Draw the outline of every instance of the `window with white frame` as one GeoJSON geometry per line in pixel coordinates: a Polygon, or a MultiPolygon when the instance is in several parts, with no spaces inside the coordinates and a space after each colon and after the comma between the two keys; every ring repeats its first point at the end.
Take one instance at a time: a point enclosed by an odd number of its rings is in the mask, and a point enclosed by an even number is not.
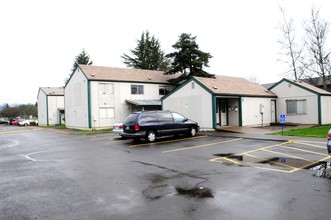
{"type": "Polygon", "coordinates": [[[304,99],[300,100],[286,100],[286,106],[287,114],[306,114],[306,100],[304,99]]]}
{"type": "Polygon", "coordinates": [[[142,85],[132,84],[131,87],[131,94],[144,94],[144,86],[142,85]]]}
{"type": "Polygon", "coordinates": [[[113,119],[114,117],[114,108],[106,107],[103,107],[99,108],[99,115],[100,119],[113,119]]]}

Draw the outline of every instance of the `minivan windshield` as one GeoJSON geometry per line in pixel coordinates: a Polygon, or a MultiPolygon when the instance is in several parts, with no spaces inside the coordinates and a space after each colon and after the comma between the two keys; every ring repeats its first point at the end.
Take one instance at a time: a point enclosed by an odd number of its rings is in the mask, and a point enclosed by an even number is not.
{"type": "Polygon", "coordinates": [[[137,113],[133,113],[129,114],[126,118],[125,117],[124,124],[129,124],[136,123],[136,122],[138,115],[137,113]]]}

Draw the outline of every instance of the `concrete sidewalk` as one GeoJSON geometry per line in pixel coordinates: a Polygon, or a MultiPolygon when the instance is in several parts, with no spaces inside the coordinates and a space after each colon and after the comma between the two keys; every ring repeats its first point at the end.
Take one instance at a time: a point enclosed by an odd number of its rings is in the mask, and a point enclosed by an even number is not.
{"type": "MultiPolygon", "coordinates": [[[[324,142],[325,142],[325,147],[327,142],[327,138],[317,138],[305,137],[289,136],[271,135],[271,133],[279,131],[281,131],[281,127],[280,126],[266,127],[250,128],[252,127],[238,127],[240,126],[233,127],[229,127],[228,126],[217,129],[217,131],[202,131],[198,133],[201,134],[210,136],[231,137],[243,138],[248,139],[259,139],[263,140],[282,141],[296,140],[299,141],[324,142]]],[[[299,128],[310,127],[310,125],[300,125],[295,127],[291,126],[287,127],[283,130],[288,130],[296,128],[299,128]]]]}

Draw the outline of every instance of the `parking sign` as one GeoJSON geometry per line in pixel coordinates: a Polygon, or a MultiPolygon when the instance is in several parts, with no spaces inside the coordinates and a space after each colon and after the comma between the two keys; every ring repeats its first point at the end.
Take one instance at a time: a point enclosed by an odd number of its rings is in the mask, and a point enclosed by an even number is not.
{"type": "Polygon", "coordinates": [[[286,115],[284,114],[280,114],[280,123],[282,123],[282,124],[286,122],[286,115]]]}

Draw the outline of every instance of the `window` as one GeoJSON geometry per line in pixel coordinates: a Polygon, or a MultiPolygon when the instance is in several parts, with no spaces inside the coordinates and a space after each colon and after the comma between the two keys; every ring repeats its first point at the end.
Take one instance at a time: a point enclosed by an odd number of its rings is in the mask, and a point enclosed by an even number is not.
{"type": "Polygon", "coordinates": [[[178,113],[172,113],[173,117],[175,122],[183,122],[187,119],[186,118],[178,113]]]}
{"type": "Polygon", "coordinates": [[[100,119],[113,119],[114,117],[114,108],[102,107],[103,108],[99,108],[100,119]]]}
{"type": "Polygon", "coordinates": [[[286,104],[287,114],[306,114],[306,100],[286,100],[286,104]]]}
{"type": "Polygon", "coordinates": [[[131,85],[131,94],[144,94],[144,86],[142,85],[131,85]]]}
{"type": "Polygon", "coordinates": [[[154,113],[152,112],[150,113],[145,113],[141,116],[140,121],[141,124],[150,123],[158,123],[157,115],[154,111],[154,113]]]}
{"type": "Polygon", "coordinates": [[[113,85],[112,83],[99,83],[98,86],[99,94],[110,95],[110,94],[114,94],[114,90],[113,85]]]}
{"type": "Polygon", "coordinates": [[[166,86],[159,86],[159,95],[166,95],[170,92],[170,88],[166,86]]]}
{"type": "Polygon", "coordinates": [[[169,112],[158,112],[159,121],[162,122],[171,122],[171,123],[173,122],[173,118],[171,113],[169,112]]]}

